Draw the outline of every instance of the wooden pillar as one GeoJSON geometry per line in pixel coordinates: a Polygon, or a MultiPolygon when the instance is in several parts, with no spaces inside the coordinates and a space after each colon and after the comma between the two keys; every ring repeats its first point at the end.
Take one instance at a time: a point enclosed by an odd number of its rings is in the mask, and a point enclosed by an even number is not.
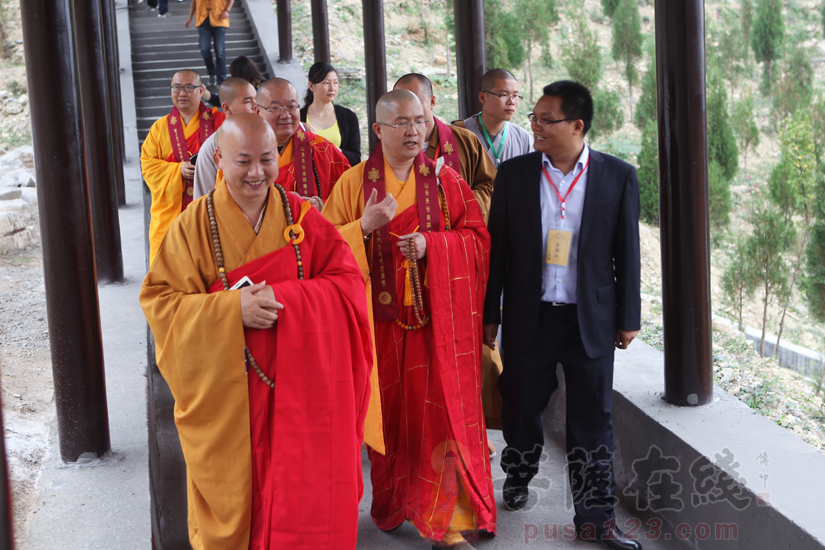
{"type": "Polygon", "coordinates": [[[124,276],[118,210],[117,183],[116,171],[123,168],[114,164],[114,150],[120,147],[114,140],[111,103],[116,100],[109,88],[102,8],[99,0],[74,3],[78,72],[80,82],[87,174],[92,216],[97,279],[103,282],[121,282],[124,276]]]}
{"type": "Polygon", "coordinates": [[[314,50],[314,56],[315,62],[321,62],[330,63],[330,58],[329,26],[328,19],[327,4],[326,0],[311,0],[311,10],[314,50]]]}
{"type": "Polygon", "coordinates": [[[711,322],[706,112],[704,30],[704,2],[700,0],[671,1],[655,0],[658,107],[661,247],[662,253],[665,374],[665,398],[670,403],[678,405],[702,405],[712,401],[712,335],[711,322]]]}
{"type": "Polygon", "coordinates": [[[276,9],[278,24],[280,62],[291,62],[293,59],[292,44],[291,7],[290,0],[277,0],[276,9]]]}
{"type": "MultiPolygon", "coordinates": [[[[0,436],[0,550],[14,550],[15,546],[13,529],[14,523],[13,517],[12,494],[12,490],[9,475],[5,445],[5,437],[0,436]]],[[[4,434],[4,427],[2,411],[2,395],[0,395],[0,434],[4,434]]]]}
{"type": "Polygon", "coordinates": [[[387,92],[387,82],[386,61],[384,27],[383,0],[363,0],[364,41],[365,47],[366,84],[369,142],[370,151],[378,144],[378,138],[372,130],[372,126],[375,121],[375,106],[379,98],[387,92]]]}
{"type": "Polygon", "coordinates": [[[85,178],[86,169],[79,83],[77,74],[73,6],[65,0],[20,0],[28,83],[42,245],[46,301],[61,457],[65,462],[75,462],[86,452],[100,457],[110,449],[102,345],[88,187],[85,178]]]}
{"type": "Polygon", "coordinates": [[[109,104],[111,132],[113,143],[111,147],[115,172],[118,206],[126,206],[125,182],[123,170],[125,153],[125,145],[122,110],[122,98],[120,84],[120,69],[116,19],[114,0],[100,0],[103,26],[107,79],[110,99],[109,104]]]}
{"type": "Polygon", "coordinates": [[[484,23],[483,0],[462,0],[454,2],[457,71],[459,118],[464,119],[481,111],[481,104],[478,96],[480,81],[486,70],[485,32],[484,23]]]}

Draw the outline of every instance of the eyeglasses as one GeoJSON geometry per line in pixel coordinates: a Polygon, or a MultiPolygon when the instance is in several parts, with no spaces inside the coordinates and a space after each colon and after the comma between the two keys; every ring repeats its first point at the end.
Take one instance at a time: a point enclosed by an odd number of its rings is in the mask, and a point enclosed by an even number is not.
{"type": "Polygon", "coordinates": [[[197,89],[202,87],[198,85],[186,85],[182,86],[178,85],[174,85],[170,87],[173,94],[180,94],[182,90],[188,93],[193,93],[197,89]]]}
{"type": "Polygon", "coordinates": [[[495,96],[502,100],[506,100],[508,99],[514,102],[516,102],[524,99],[523,96],[515,94],[516,95],[512,95],[505,93],[498,94],[488,90],[483,90],[484,93],[487,93],[495,96]]]}
{"type": "Polygon", "coordinates": [[[556,120],[552,120],[542,119],[535,116],[534,113],[529,113],[526,118],[532,123],[536,123],[543,127],[546,127],[550,125],[567,121],[574,121],[579,119],[573,118],[567,118],[556,120]]]}
{"type": "Polygon", "coordinates": [[[301,108],[297,105],[287,106],[285,107],[277,105],[269,107],[266,107],[260,104],[256,104],[259,108],[271,113],[277,112],[278,116],[282,115],[284,112],[288,112],[290,115],[301,108]]]}
{"type": "Polygon", "coordinates": [[[418,121],[404,122],[391,124],[380,122],[378,124],[396,129],[403,128],[406,132],[406,130],[413,129],[417,131],[420,129],[426,128],[429,122],[425,120],[416,120],[418,121]]]}

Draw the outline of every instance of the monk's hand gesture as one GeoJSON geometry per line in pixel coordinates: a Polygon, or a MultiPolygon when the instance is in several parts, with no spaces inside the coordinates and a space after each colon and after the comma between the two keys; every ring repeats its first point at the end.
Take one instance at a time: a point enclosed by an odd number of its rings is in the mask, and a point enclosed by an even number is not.
{"type": "Polygon", "coordinates": [[[630,343],[631,343],[638,333],[638,331],[630,331],[618,330],[616,336],[616,344],[615,344],[618,349],[627,349],[630,343]]]}
{"type": "Polygon", "coordinates": [[[398,205],[391,193],[387,193],[384,199],[380,202],[377,201],[377,190],[373,189],[366,203],[363,215],[361,219],[361,225],[364,236],[368,236],[374,231],[387,224],[393,219],[398,205]]]}
{"type": "Polygon", "coordinates": [[[249,286],[240,289],[240,294],[242,321],[245,327],[257,329],[267,329],[273,327],[278,319],[278,311],[284,309],[284,305],[275,300],[274,292],[271,286],[267,286],[265,282],[249,286]]]}
{"type": "Polygon", "coordinates": [[[499,324],[489,324],[485,323],[483,326],[483,343],[489,347],[494,350],[496,349],[496,337],[498,332],[499,324]]]}
{"type": "Polygon", "coordinates": [[[187,161],[181,163],[180,167],[180,171],[183,178],[189,180],[193,180],[195,172],[194,165],[187,161]]]}
{"type": "Polygon", "coordinates": [[[409,260],[415,259],[420,260],[426,256],[426,240],[423,234],[419,233],[413,233],[411,234],[399,236],[397,244],[405,258],[409,260]],[[412,237],[413,241],[413,246],[411,251],[409,244],[409,241],[412,237]]]}

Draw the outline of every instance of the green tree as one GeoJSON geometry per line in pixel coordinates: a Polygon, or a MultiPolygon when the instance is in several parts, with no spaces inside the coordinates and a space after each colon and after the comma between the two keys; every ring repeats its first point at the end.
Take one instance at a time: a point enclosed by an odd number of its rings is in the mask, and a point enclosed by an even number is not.
{"type": "Polygon", "coordinates": [[[788,197],[783,205],[789,212],[785,212],[790,231],[789,242],[792,255],[791,277],[788,287],[788,292],[783,301],[776,348],[778,350],[784,326],[784,321],[791,298],[791,294],[800,274],[805,252],[807,248],[816,219],[815,214],[816,183],[818,169],[812,128],[807,114],[799,114],[791,119],[780,135],[781,162],[784,166],[784,192],[788,197]]]}
{"type": "Polygon", "coordinates": [[[484,5],[484,12],[487,67],[492,68],[505,68],[512,71],[524,64],[525,56],[524,45],[519,36],[521,27],[518,17],[512,9],[506,9],[500,0],[485,0],[484,5]]]}
{"type": "Polygon", "coordinates": [[[638,178],[640,198],[640,218],[647,223],[658,226],[659,222],[659,174],[657,121],[649,120],[645,126],[642,134],[641,149],[637,157],[638,169],[638,178]]]}
{"type": "Polygon", "coordinates": [[[613,17],[618,5],[619,0],[601,0],[604,15],[611,18],[613,17]]]}
{"type": "Polygon", "coordinates": [[[708,155],[709,161],[716,161],[720,166],[726,180],[730,181],[734,176],[738,168],[738,153],[728,111],[726,89],[718,70],[711,64],[708,77],[706,106],[708,141],[708,155]]]}
{"type": "Polygon", "coordinates": [[[603,138],[608,136],[622,127],[624,123],[624,116],[619,95],[616,91],[609,91],[603,88],[600,88],[593,92],[594,108],[594,119],[591,129],[588,133],[588,137],[593,140],[603,138]]]}
{"type": "Polygon", "coordinates": [[[772,63],[781,56],[781,51],[784,40],[784,22],[781,11],[782,7],[782,0],[757,0],[755,15],[751,36],[751,45],[753,49],[756,61],[763,63],[763,79],[761,88],[764,95],[770,95],[773,83],[772,63]]]}
{"type": "Polygon", "coordinates": [[[825,180],[820,172],[819,176],[814,208],[815,222],[812,229],[811,237],[806,254],[806,292],[809,302],[809,309],[813,316],[821,322],[825,322],[825,260],[825,216],[825,180]]]}
{"type": "Polygon", "coordinates": [[[747,44],[742,44],[742,34],[736,24],[736,16],[732,10],[724,9],[722,16],[722,24],[714,29],[714,40],[718,43],[717,47],[716,64],[721,70],[724,78],[730,84],[730,99],[734,98],[736,85],[741,82],[745,71],[740,52],[744,49],[747,51],[747,44]]]}
{"type": "Polygon", "coordinates": [[[773,114],[779,120],[792,116],[797,110],[806,108],[810,105],[813,98],[813,83],[814,73],[809,56],[803,48],[797,47],[790,58],[784,64],[782,74],[774,94],[774,107],[773,114]]]}
{"type": "Polygon", "coordinates": [[[643,40],[638,5],[635,0],[619,0],[613,16],[613,41],[612,52],[614,60],[623,64],[623,73],[628,83],[630,110],[631,121],[633,118],[633,102],[632,85],[637,81],[638,77],[635,65],[635,61],[641,57],[643,40]]]}
{"type": "Polygon", "coordinates": [[[590,30],[588,22],[580,11],[572,16],[571,29],[562,45],[562,63],[571,80],[579,82],[595,93],[602,78],[602,51],[595,33],[590,30]]]}
{"type": "Polygon", "coordinates": [[[739,150],[742,154],[743,164],[743,168],[747,173],[747,153],[749,149],[754,149],[759,145],[760,137],[760,133],[755,121],[754,110],[754,102],[752,96],[748,95],[743,97],[734,104],[733,120],[732,121],[734,134],[738,143],[739,150]]]}
{"type": "Polygon", "coordinates": [[[754,9],[752,0],[742,0],[740,4],[740,24],[742,35],[741,47],[740,54],[746,68],[750,67],[749,58],[751,29],[753,22],[753,15],[754,9]]]}
{"type": "Polygon", "coordinates": [[[548,44],[550,29],[559,21],[559,17],[555,0],[516,0],[514,6],[516,12],[521,23],[521,30],[520,35],[526,46],[526,54],[529,77],[529,103],[533,104],[533,79],[532,62],[533,48],[537,46],[542,47],[548,44]]]}
{"type": "Polygon", "coordinates": [[[731,206],[731,196],[729,183],[724,173],[724,169],[716,160],[712,160],[708,166],[708,197],[709,219],[710,225],[712,229],[720,229],[728,225],[730,216],[731,206]]]}
{"type": "Polygon", "coordinates": [[[746,268],[754,277],[754,285],[759,291],[763,307],[760,349],[760,355],[764,357],[764,343],[768,319],[769,306],[777,299],[782,300],[788,293],[788,268],[782,256],[787,240],[787,228],[782,212],[764,200],[756,199],[750,210],[749,220],[753,227],[753,231],[746,241],[743,255],[747,260],[746,268]]]}
{"type": "Polygon", "coordinates": [[[640,88],[640,95],[636,106],[636,110],[633,121],[636,126],[641,130],[645,128],[648,122],[657,120],[657,97],[656,64],[655,52],[652,45],[647,50],[648,61],[646,71],[642,77],[640,88]]]}
{"type": "Polygon", "coordinates": [[[732,261],[721,277],[721,286],[725,299],[734,311],[737,317],[739,329],[744,331],[743,312],[746,301],[753,297],[756,289],[755,280],[746,253],[746,241],[740,234],[736,239],[733,247],[734,251],[732,261]]]}

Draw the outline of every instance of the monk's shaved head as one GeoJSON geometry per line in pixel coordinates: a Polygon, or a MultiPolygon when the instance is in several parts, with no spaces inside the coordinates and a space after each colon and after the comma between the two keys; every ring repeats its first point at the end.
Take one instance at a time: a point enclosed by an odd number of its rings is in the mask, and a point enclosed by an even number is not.
{"type": "Polygon", "coordinates": [[[502,69],[491,69],[484,74],[480,82],[480,91],[491,90],[496,84],[496,80],[508,80],[517,81],[514,75],[509,71],[502,69]]]}
{"type": "Polygon", "coordinates": [[[254,89],[248,81],[244,79],[236,77],[228,77],[219,87],[218,94],[222,102],[231,103],[238,97],[245,94],[251,87],[254,96],[254,89]]]}
{"type": "Polygon", "coordinates": [[[433,89],[431,81],[424,75],[417,73],[408,73],[397,80],[394,86],[394,90],[401,86],[409,90],[409,85],[414,83],[418,85],[421,92],[425,98],[429,97],[433,95],[433,89]]]}
{"type": "Polygon", "coordinates": [[[265,200],[269,187],[276,181],[278,174],[278,153],[276,136],[270,125],[258,115],[249,113],[241,113],[228,118],[221,126],[219,132],[219,144],[216,148],[214,158],[217,166],[222,170],[228,192],[246,215],[250,210],[259,212],[265,200]]]}
{"type": "Polygon", "coordinates": [[[285,79],[276,77],[265,81],[258,87],[258,95],[259,103],[262,99],[262,92],[266,97],[267,99],[275,95],[281,95],[285,93],[291,93],[297,101],[298,95],[297,90],[291,82],[285,79]]]}
{"type": "Polygon", "coordinates": [[[257,92],[257,103],[263,109],[260,113],[272,127],[277,137],[279,146],[284,146],[290,141],[300,125],[300,105],[296,88],[287,80],[280,78],[272,78],[262,83],[257,92]]]}
{"type": "Polygon", "coordinates": [[[395,89],[383,95],[378,101],[376,105],[376,120],[380,122],[391,123],[398,111],[399,106],[413,103],[420,106],[421,102],[417,96],[409,90],[403,89],[395,89]]]}
{"type": "Polygon", "coordinates": [[[217,146],[221,147],[225,156],[238,149],[243,149],[246,144],[271,141],[271,146],[277,151],[275,135],[271,127],[264,119],[257,115],[248,113],[242,113],[226,119],[219,129],[217,138],[218,142],[217,146]]]}
{"type": "Polygon", "coordinates": [[[177,71],[173,76],[171,83],[174,84],[177,78],[179,84],[181,80],[192,83],[198,86],[202,84],[201,78],[198,72],[190,69],[185,69],[177,71]]]}

